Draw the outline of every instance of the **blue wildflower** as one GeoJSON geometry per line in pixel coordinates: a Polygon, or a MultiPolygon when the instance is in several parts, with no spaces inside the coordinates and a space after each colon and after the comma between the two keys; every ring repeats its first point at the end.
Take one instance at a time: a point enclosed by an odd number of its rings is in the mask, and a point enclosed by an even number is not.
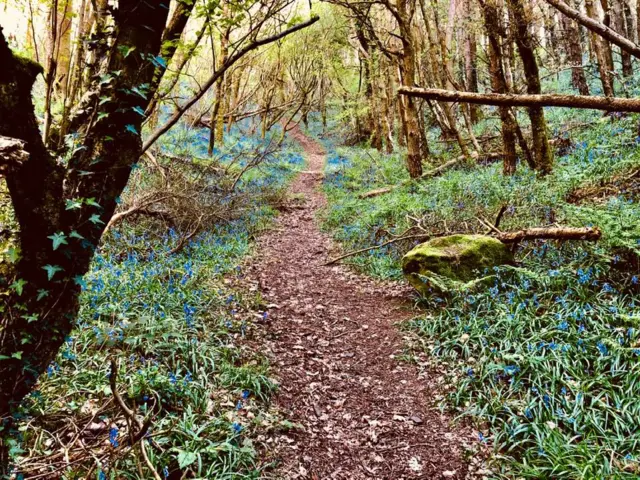
{"type": "Polygon", "coordinates": [[[109,432],[109,441],[114,448],[116,448],[120,445],[117,439],[118,435],[118,430],[116,427],[112,427],[109,432]]]}

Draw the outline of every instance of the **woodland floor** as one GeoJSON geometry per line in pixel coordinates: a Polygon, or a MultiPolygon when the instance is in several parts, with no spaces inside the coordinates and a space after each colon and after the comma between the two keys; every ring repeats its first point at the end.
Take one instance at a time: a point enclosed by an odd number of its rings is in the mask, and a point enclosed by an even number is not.
{"type": "Polygon", "coordinates": [[[324,265],[331,256],[338,253],[330,238],[320,230],[314,215],[327,204],[321,188],[325,158],[322,146],[295,130],[293,134],[307,153],[308,170],[301,173],[290,187],[293,201],[278,218],[276,228],[259,240],[258,260],[252,272],[269,307],[268,346],[280,387],[275,404],[286,418],[302,427],[286,432],[276,439],[275,454],[279,462],[274,478],[353,479],[465,478],[468,469],[464,449],[471,441],[472,431],[457,425],[433,406],[435,387],[432,375],[420,374],[416,366],[399,358],[404,353],[403,340],[396,324],[412,315],[409,293],[403,285],[380,283],[354,273],[345,267],[324,265]]]}

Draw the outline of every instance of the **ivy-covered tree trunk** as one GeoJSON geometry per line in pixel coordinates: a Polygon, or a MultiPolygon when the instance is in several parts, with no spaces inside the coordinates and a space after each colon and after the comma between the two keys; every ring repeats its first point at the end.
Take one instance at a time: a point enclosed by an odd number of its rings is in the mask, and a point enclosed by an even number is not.
{"type": "MultiPolygon", "coordinates": [[[[162,34],[167,19],[168,5],[160,0],[120,0],[114,13],[115,35],[107,67],[90,96],[86,98],[77,118],[72,121],[80,144],[66,166],[49,154],[42,141],[31,98],[31,86],[42,70],[40,66],[12,53],[0,29],[0,136],[21,140],[28,158],[20,163],[14,156],[0,154],[0,170],[5,176],[19,228],[19,256],[5,281],[9,294],[0,306],[0,416],[6,425],[13,411],[33,388],[40,374],[46,369],[73,328],[78,310],[83,275],[87,272],[105,227],[114,212],[118,198],[126,185],[133,165],[138,161],[141,150],[140,128],[144,112],[153,93],[148,90],[155,68],[165,62],[158,60],[162,34]]],[[[0,443],[0,476],[6,472],[8,462],[6,449],[0,443]]]]}

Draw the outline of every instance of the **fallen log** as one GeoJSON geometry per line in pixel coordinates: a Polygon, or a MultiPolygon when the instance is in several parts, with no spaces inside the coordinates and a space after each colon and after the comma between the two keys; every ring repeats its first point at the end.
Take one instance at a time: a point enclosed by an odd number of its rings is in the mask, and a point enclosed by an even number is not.
{"type": "Polygon", "coordinates": [[[496,233],[495,237],[503,243],[518,243],[522,241],[540,239],[565,240],[577,240],[596,241],[600,239],[602,234],[598,227],[585,227],[581,228],[567,227],[541,227],[539,228],[529,228],[511,232],[504,232],[496,233]]]}
{"type": "Polygon", "coordinates": [[[500,106],[521,107],[530,107],[534,106],[545,107],[558,107],[591,109],[608,111],[631,112],[640,112],[640,99],[632,98],[552,94],[514,94],[478,93],[459,91],[452,91],[441,89],[402,86],[397,89],[399,94],[431,100],[459,103],[465,103],[500,106]]]}
{"type": "MultiPolygon", "coordinates": [[[[571,240],[596,241],[601,238],[601,232],[598,227],[585,227],[581,228],[569,227],[547,227],[529,228],[511,232],[502,232],[492,225],[490,229],[496,232],[492,236],[506,244],[514,244],[522,241],[539,239],[560,240],[568,241],[571,240]]],[[[349,252],[329,260],[324,265],[331,265],[339,261],[352,256],[369,251],[378,249],[400,241],[420,238],[426,240],[442,236],[452,235],[452,231],[444,233],[410,235],[392,239],[381,244],[368,247],[349,252]]],[[[497,219],[496,223],[500,223],[497,219]]]]}

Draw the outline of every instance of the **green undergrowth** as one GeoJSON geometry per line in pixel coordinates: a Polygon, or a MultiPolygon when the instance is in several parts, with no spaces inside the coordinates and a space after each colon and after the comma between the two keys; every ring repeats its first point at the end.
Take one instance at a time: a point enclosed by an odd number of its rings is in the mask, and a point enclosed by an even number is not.
{"type": "Polygon", "coordinates": [[[130,434],[140,429],[131,426],[115,400],[110,385],[111,359],[118,365],[116,387],[130,408],[137,412],[140,420],[152,418],[144,443],[150,461],[163,479],[191,478],[216,479],[258,478],[266,466],[258,454],[269,431],[290,425],[269,409],[269,398],[276,388],[265,356],[250,345],[257,340],[255,322],[266,316],[258,293],[247,287],[242,265],[253,252],[253,235],[267,227],[275,212],[266,201],[284,188],[294,172],[303,167],[301,155],[284,149],[258,171],[245,177],[237,188],[252,199],[242,215],[203,232],[178,253],[171,253],[180,239],[175,232],[153,233],[137,223],[121,225],[108,235],[95,258],[91,272],[84,278],[78,325],[24,404],[14,426],[12,455],[17,465],[17,479],[52,472],[55,478],[140,479],[154,478],[136,448],[132,451],[128,445],[130,434]]]}
{"type": "MultiPolygon", "coordinates": [[[[502,206],[507,207],[499,228],[508,231],[524,227],[557,224],[576,227],[598,226],[604,234],[598,243],[538,241],[521,243],[516,253],[518,266],[495,269],[495,280],[480,291],[421,298],[425,312],[405,325],[421,337],[425,349],[445,368],[448,388],[443,405],[476,422],[480,442],[489,442],[496,452],[490,464],[496,478],[638,478],[640,474],[640,307],[640,207],[637,188],[627,188],[625,179],[640,167],[636,115],[613,118],[594,112],[546,109],[553,135],[571,138],[572,147],[558,153],[553,174],[540,179],[521,164],[515,176],[503,177],[501,164],[463,166],[449,170],[441,176],[402,186],[385,195],[359,200],[358,194],[407,180],[401,152],[387,156],[371,149],[334,147],[329,140],[324,140],[329,152],[324,188],[330,202],[323,216],[324,225],[347,251],[382,245],[397,236],[422,233],[487,232],[477,218],[493,223],[502,206]],[[576,188],[611,186],[605,193],[574,200],[576,188]]],[[[408,238],[346,259],[363,271],[381,278],[401,278],[400,258],[420,240],[408,238]]],[[[436,133],[431,131],[433,151],[443,162],[459,154],[436,140],[436,133]]],[[[476,133],[491,131],[492,120],[485,120],[476,133]]]]}

